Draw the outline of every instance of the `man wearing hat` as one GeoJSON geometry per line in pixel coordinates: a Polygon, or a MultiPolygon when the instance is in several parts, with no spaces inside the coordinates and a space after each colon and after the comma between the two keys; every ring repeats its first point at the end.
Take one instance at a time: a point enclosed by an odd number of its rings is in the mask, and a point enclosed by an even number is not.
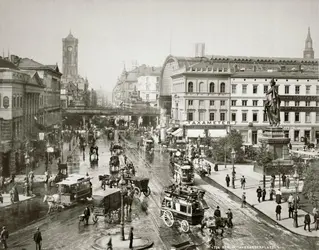
{"type": "Polygon", "coordinates": [[[7,232],[5,225],[4,227],[3,225],[2,230],[0,236],[1,242],[3,246],[3,249],[7,249],[8,248],[7,245],[7,240],[9,236],[8,230],[7,232]]]}
{"type": "Polygon", "coordinates": [[[42,237],[41,233],[39,229],[39,227],[37,227],[37,229],[35,233],[34,232],[34,236],[33,238],[36,244],[36,250],[41,250],[42,237]]]}
{"type": "Polygon", "coordinates": [[[221,212],[219,207],[218,205],[214,213],[214,216],[219,218],[220,216],[221,218],[221,212]]]}

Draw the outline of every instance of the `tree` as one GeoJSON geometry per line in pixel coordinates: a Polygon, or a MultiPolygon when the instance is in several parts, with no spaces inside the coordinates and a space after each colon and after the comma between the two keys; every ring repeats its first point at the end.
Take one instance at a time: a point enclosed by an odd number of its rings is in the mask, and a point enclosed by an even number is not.
{"type": "Polygon", "coordinates": [[[255,157],[257,165],[263,167],[263,185],[264,189],[266,185],[266,177],[265,172],[268,167],[272,165],[273,157],[273,155],[269,152],[267,147],[266,144],[262,144],[258,149],[257,151],[256,158],[255,157]]]}
{"type": "Polygon", "coordinates": [[[304,175],[305,173],[305,175],[303,191],[302,192],[307,199],[309,199],[310,202],[315,205],[318,201],[319,199],[318,194],[319,196],[319,177],[318,179],[319,173],[319,161],[317,161],[313,163],[305,170],[304,175]]]}
{"type": "Polygon", "coordinates": [[[243,143],[242,136],[239,132],[235,130],[231,130],[231,131],[226,137],[220,138],[216,140],[211,140],[210,146],[212,147],[213,156],[215,160],[216,161],[220,161],[220,162],[224,161],[225,157],[225,152],[226,154],[226,159],[231,159],[231,153],[232,149],[234,149],[236,153],[236,157],[235,162],[242,162],[244,157],[242,156],[244,156],[242,148],[241,148],[243,143]]]}

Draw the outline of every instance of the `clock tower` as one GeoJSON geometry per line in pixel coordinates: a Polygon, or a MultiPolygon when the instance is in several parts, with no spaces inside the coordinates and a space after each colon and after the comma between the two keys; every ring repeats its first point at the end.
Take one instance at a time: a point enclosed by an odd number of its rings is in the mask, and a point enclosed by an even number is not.
{"type": "Polygon", "coordinates": [[[303,52],[303,58],[306,59],[314,59],[314,52],[313,47],[312,40],[310,32],[310,27],[308,27],[308,32],[307,37],[305,43],[305,48],[303,52]]]}
{"type": "Polygon", "coordinates": [[[69,34],[66,38],[62,39],[63,45],[63,52],[62,50],[63,55],[63,59],[62,63],[63,65],[62,70],[65,77],[77,77],[78,75],[78,39],[77,39],[72,35],[70,30],[69,34]]]}

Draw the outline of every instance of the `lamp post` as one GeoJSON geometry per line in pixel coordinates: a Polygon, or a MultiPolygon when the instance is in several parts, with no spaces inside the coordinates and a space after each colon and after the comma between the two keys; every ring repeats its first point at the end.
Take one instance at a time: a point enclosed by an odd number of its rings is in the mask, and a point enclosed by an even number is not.
{"type": "Polygon", "coordinates": [[[295,183],[295,195],[294,204],[295,202],[294,207],[295,207],[294,214],[293,219],[294,217],[294,227],[298,228],[298,219],[297,202],[298,193],[299,181],[299,175],[297,171],[297,166],[296,166],[294,175],[293,176],[295,183]]]}
{"type": "Polygon", "coordinates": [[[234,162],[236,155],[236,153],[233,147],[231,152],[232,160],[232,166],[233,164],[232,171],[232,186],[234,190],[235,188],[235,173],[236,175],[235,169],[234,162]]]}
{"type": "Polygon", "coordinates": [[[122,169],[121,172],[121,181],[120,179],[119,183],[121,190],[121,238],[123,242],[125,240],[124,229],[124,196],[127,191],[126,188],[126,181],[124,179],[124,174],[122,169]]]}

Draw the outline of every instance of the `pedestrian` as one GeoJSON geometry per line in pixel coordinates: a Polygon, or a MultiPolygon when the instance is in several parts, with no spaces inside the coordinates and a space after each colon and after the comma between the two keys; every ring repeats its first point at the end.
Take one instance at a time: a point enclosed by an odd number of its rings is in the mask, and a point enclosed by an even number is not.
{"type": "Polygon", "coordinates": [[[133,236],[134,238],[133,232],[133,228],[132,226],[130,231],[129,238],[130,242],[129,247],[131,249],[133,249],[133,236]]]}
{"type": "Polygon", "coordinates": [[[33,238],[36,244],[36,250],[41,250],[42,237],[41,233],[39,229],[39,227],[37,227],[36,232],[34,234],[33,238]]]}
{"type": "Polygon", "coordinates": [[[313,211],[314,221],[313,223],[316,223],[318,216],[318,208],[316,207],[314,207],[312,213],[313,211]]]}
{"type": "Polygon", "coordinates": [[[233,215],[231,209],[228,209],[228,212],[225,214],[227,214],[228,224],[231,229],[233,227],[232,218],[233,220],[233,215]]]}
{"type": "Polygon", "coordinates": [[[260,186],[259,186],[256,191],[257,193],[258,202],[260,203],[260,201],[262,194],[262,190],[260,186]]]}
{"type": "Polygon", "coordinates": [[[263,188],[262,193],[262,201],[265,201],[265,199],[267,192],[266,194],[266,190],[267,189],[263,188]]]}
{"type": "Polygon", "coordinates": [[[272,201],[273,200],[273,196],[275,192],[273,192],[275,191],[271,188],[269,192],[270,197],[269,200],[272,201]]]}
{"type": "Polygon", "coordinates": [[[288,201],[288,204],[291,205],[293,203],[294,199],[292,194],[290,194],[287,201],[288,201]]]}
{"type": "Polygon", "coordinates": [[[275,183],[275,177],[273,174],[271,177],[271,188],[274,189],[275,183]]]}
{"type": "Polygon", "coordinates": [[[220,208],[218,205],[216,209],[214,212],[214,216],[220,218],[221,217],[221,213],[220,208]]]}
{"type": "Polygon", "coordinates": [[[293,215],[294,207],[293,203],[289,203],[291,204],[288,204],[288,208],[289,218],[293,218],[293,215]]]}
{"type": "Polygon", "coordinates": [[[246,195],[244,191],[242,197],[242,202],[241,206],[243,209],[246,205],[246,195]]]}
{"type": "Polygon", "coordinates": [[[286,188],[289,189],[290,181],[289,175],[286,180],[286,188]]]}
{"type": "Polygon", "coordinates": [[[8,230],[7,232],[5,225],[4,227],[3,225],[2,230],[0,236],[1,241],[3,248],[4,249],[8,249],[7,244],[7,240],[9,236],[8,230]]]}
{"type": "Polygon", "coordinates": [[[281,210],[282,208],[280,204],[277,204],[275,212],[276,212],[276,220],[279,220],[280,222],[281,218],[281,210]]]}
{"type": "Polygon", "coordinates": [[[241,181],[241,188],[244,189],[245,189],[246,180],[244,176],[242,176],[241,181]]]}
{"type": "Polygon", "coordinates": [[[310,227],[311,219],[309,213],[308,211],[304,218],[304,229],[305,231],[307,226],[308,227],[308,231],[311,232],[310,227]]]}
{"type": "Polygon", "coordinates": [[[229,175],[227,174],[225,179],[226,181],[227,187],[229,187],[230,179],[229,175]]]}
{"type": "Polygon", "coordinates": [[[287,178],[285,174],[282,174],[282,185],[285,186],[286,186],[286,180],[287,178]]]}
{"type": "Polygon", "coordinates": [[[88,225],[88,221],[90,216],[90,210],[88,206],[84,209],[83,215],[84,213],[84,217],[86,221],[87,226],[88,225]]]}
{"type": "Polygon", "coordinates": [[[277,204],[281,204],[282,194],[279,188],[276,192],[276,202],[277,204]]]}

